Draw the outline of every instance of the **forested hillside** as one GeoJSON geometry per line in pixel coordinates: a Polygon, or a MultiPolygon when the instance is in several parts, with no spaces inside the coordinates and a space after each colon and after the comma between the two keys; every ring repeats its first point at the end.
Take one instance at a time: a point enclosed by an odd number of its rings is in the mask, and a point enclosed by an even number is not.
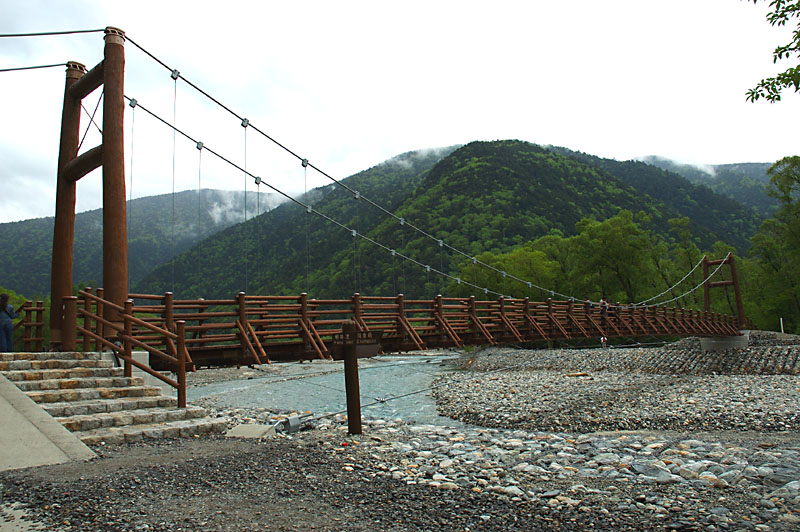
{"type": "Polygon", "coordinates": [[[694,184],[681,175],[638,161],[620,161],[602,158],[562,148],[551,148],[554,150],[594,166],[607,172],[633,187],[641,193],[646,194],[669,207],[680,215],[688,217],[691,221],[713,233],[713,240],[700,240],[705,246],[716,240],[722,240],[733,245],[743,253],[749,246],[749,239],[757,230],[763,218],[756,211],[725,195],[713,191],[706,186],[694,184]]]}
{"type": "MultiPolygon", "coordinates": [[[[311,272],[317,279],[343,248],[353,250],[354,240],[350,233],[293,203],[288,202],[253,220],[229,228],[208,239],[175,259],[174,264],[164,265],[135,286],[137,291],[160,293],[170,288],[181,297],[229,297],[238,291],[272,294],[307,291],[306,273],[311,272]]],[[[372,198],[391,211],[395,211],[421,183],[425,175],[440,159],[453,151],[455,147],[405,153],[344,180],[347,185],[367,198],[372,198]]],[[[310,191],[304,200],[324,215],[363,232],[385,218],[385,214],[337,185],[332,184],[310,191]]],[[[342,286],[336,293],[352,292],[352,275],[346,287],[342,286]]],[[[309,290],[315,294],[322,293],[318,290],[309,290]]]]}
{"type": "MultiPolygon", "coordinates": [[[[134,284],[161,263],[186,250],[198,242],[220,230],[242,221],[244,216],[244,192],[217,190],[177,192],[174,197],[170,194],[136,199],[127,206],[129,238],[129,277],[134,284]]],[[[17,222],[0,224],[0,240],[4,245],[2,272],[0,276],[0,285],[29,297],[49,293],[54,217],[48,217],[17,222]]],[[[74,263],[73,267],[74,281],[98,285],[102,278],[102,208],[77,214],[75,222],[74,263]]],[[[248,212],[255,212],[257,203],[262,211],[271,209],[280,202],[277,195],[248,193],[248,212]]]]}
{"type": "Polygon", "coordinates": [[[772,163],[745,163],[714,165],[708,165],[702,168],[695,166],[677,163],[671,160],[659,157],[651,156],[644,159],[646,163],[681,175],[693,183],[706,186],[715,192],[728,197],[754,209],[763,216],[771,216],[779,206],[778,200],[768,195],[767,191],[769,182],[767,171],[772,163]]]}
{"type": "Polygon", "coordinates": [[[137,285],[137,290],[159,293],[171,288],[180,297],[228,297],[242,289],[250,293],[293,294],[305,291],[318,298],[348,296],[355,292],[386,295],[403,292],[411,296],[428,296],[446,290],[448,284],[435,273],[350,234],[350,228],[434,270],[456,273],[467,258],[438,243],[438,239],[465,252],[469,256],[485,252],[504,253],[546,235],[571,236],[592,225],[584,219],[602,222],[627,209],[644,230],[663,240],[677,241],[679,229],[689,245],[707,248],[720,239],[745,248],[758,223],[758,216],[737,204],[719,206],[727,200],[707,190],[694,187],[681,177],[641,163],[622,165],[581,154],[567,154],[519,141],[473,142],[450,153],[409,153],[347,179],[346,184],[406,220],[405,225],[379,211],[362,198],[333,185],[313,191],[313,208],[342,223],[346,230],[288,203],[258,218],[219,233],[175,260],[175,270],[166,264],[137,285]],[[411,223],[435,237],[428,238],[410,229],[411,223]],[[677,191],[663,190],[677,183],[683,188],[677,191]],[[643,172],[645,177],[637,179],[635,173],[643,172]]]}

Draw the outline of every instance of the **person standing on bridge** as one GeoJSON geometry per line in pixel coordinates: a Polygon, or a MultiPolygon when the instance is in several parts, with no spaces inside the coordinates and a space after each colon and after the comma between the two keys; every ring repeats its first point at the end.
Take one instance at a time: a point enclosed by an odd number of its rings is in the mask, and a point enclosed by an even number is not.
{"type": "Polygon", "coordinates": [[[12,320],[18,316],[13,307],[9,302],[9,295],[4,293],[0,295],[0,352],[9,352],[13,351],[12,335],[13,329],[12,320]]]}

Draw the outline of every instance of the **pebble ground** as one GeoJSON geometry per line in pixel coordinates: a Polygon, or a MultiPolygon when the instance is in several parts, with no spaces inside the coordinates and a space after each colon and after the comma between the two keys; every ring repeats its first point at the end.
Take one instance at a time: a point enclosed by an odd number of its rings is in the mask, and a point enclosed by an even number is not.
{"type": "MultiPolygon", "coordinates": [[[[367,419],[362,436],[350,437],[342,415],[318,419],[310,430],[265,440],[245,441],[215,437],[96,447],[102,458],[88,464],[67,464],[0,474],[3,504],[22,503],[32,524],[46,530],[411,530],[684,530],[779,531],[800,530],[800,463],[798,349],[793,338],[759,333],[747,350],[712,355],[700,353],[695,339],[667,346],[623,349],[554,350],[492,349],[464,353],[452,372],[438,378],[432,391],[442,414],[470,423],[456,427],[408,424],[401,420],[367,419]]],[[[230,409],[215,413],[235,423],[272,422],[282,413],[266,409],[230,409]]]]}

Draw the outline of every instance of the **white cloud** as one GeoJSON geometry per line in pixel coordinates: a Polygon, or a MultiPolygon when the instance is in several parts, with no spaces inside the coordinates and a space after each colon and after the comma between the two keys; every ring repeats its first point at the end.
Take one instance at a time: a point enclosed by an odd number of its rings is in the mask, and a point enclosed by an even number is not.
{"type": "MultiPolygon", "coordinates": [[[[400,4],[368,2],[157,2],[146,0],[134,3],[84,1],[80,2],[13,2],[0,6],[0,32],[119,26],[139,44],[264,131],[333,176],[343,178],[410,149],[459,144],[482,139],[517,138],[622,159],[657,153],[694,164],[773,160],[796,152],[793,117],[800,109],[800,98],[791,93],[779,104],[745,103],[744,92],[762,77],[778,71],[771,61],[771,49],[788,38],[788,32],[771,28],[763,18],[767,5],[726,0],[654,2],[628,0],[556,2],[407,2],[400,4]]],[[[64,79],[62,68],[45,71],[1,74],[0,180],[37,193],[0,197],[0,220],[52,214],[61,101],[64,79]]],[[[177,126],[244,166],[244,131],[237,120],[180,81],[176,89],[167,71],[127,42],[126,47],[126,93],[170,122],[175,104],[177,126]]],[[[126,166],[133,154],[133,197],[171,192],[173,185],[173,133],[137,109],[133,126],[130,108],[126,115],[126,166]]],[[[0,41],[0,67],[78,60],[91,67],[102,58],[102,34],[0,41]]],[[[312,171],[305,177],[300,163],[250,129],[247,133],[247,169],[292,195],[329,182],[312,171]]],[[[193,143],[176,138],[174,185],[177,190],[205,187],[243,189],[244,175],[203,152],[201,166],[193,143]]],[[[100,175],[89,175],[79,184],[78,209],[100,207],[100,175]]],[[[87,143],[99,143],[99,136],[90,132],[87,143]]]]}

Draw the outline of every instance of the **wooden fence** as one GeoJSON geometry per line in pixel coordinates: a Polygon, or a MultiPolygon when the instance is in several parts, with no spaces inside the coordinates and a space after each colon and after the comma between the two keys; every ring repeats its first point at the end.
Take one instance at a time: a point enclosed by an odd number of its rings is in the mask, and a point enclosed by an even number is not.
{"type": "Polygon", "coordinates": [[[175,363],[178,323],[182,322],[187,365],[192,366],[267,363],[276,360],[295,360],[340,357],[342,322],[351,319],[358,325],[361,356],[377,353],[420,350],[430,348],[594,338],[673,336],[730,336],[739,334],[737,317],[712,312],[651,306],[586,306],[581,302],[548,300],[543,302],[506,298],[489,301],[466,298],[437,297],[431,300],[406,300],[404,296],[384,297],[353,295],[350,299],[336,300],[310,299],[305,293],[298,296],[253,296],[240,293],[233,299],[213,300],[178,300],[171,295],[131,294],[117,321],[102,318],[109,303],[102,298],[102,288],[96,294],[82,292],[78,307],[80,346],[85,351],[108,347],[108,338],[122,334],[135,346],[149,351],[153,369],[172,369],[175,363]]]}

